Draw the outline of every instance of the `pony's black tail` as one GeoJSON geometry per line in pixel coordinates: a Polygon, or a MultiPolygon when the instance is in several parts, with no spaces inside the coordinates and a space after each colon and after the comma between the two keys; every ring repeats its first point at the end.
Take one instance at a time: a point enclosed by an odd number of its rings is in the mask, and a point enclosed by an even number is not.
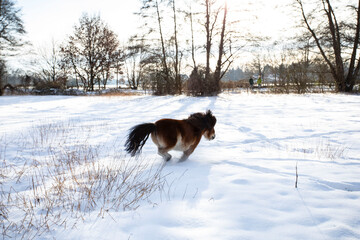
{"type": "Polygon", "coordinates": [[[142,149],[150,134],[155,131],[156,127],[155,124],[151,123],[145,123],[143,124],[137,125],[131,128],[129,132],[127,140],[125,144],[125,148],[127,152],[133,156],[134,156],[140,153],[142,149]]]}

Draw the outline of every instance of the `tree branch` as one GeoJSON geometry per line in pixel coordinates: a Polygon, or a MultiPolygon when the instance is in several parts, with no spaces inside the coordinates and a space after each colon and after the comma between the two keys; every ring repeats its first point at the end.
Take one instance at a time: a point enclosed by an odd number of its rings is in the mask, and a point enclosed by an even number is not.
{"type": "Polygon", "coordinates": [[[327,63],[330,68],[330,69],[334,76],[337,76],[337,74],[336,70],[334,66],[326,55],[326,54],[322,47],[320,43],[320,41],[315,32],[311,27],[306,16],[302,2],[302,0],[294,0],[299,4],[303,19],[304,23],[306,24],[307,28],[311,34],[314,39],[317,46],[326,63],[327,63]]]}

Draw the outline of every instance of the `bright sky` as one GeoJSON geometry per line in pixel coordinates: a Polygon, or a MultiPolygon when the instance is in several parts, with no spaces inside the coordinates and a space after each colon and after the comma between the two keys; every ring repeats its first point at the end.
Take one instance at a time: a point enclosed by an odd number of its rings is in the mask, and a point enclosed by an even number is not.
{"type": "MultiPolygon", "coordinates": [[[[23,18],[29,40],[36,44],[40,44],[43,42],[49,42],[53,39],[57,41],[63,41],[66,35],[72,34],[74,25],[77,24],[79,19],[83,13],[96,14],[100,14],[101,18],[118,34],[121,40],[126,40],[131,34],[135,33],[138,19],[133,13],[139,10],[140,5],[138,0],[42,0],[17,0],[17,4],[22,10],[23,18]]],[[[230,10],[236,7],[248,10],[249,15],[256,16],[251,23],[254,30],[268,34],[281,28],[287,21],[286,17],[283,10],[286,3],[292,2],[290,0],[282,0],[270,1],[262,0],[258,1],[240,0],[226,0],[230,10]]],[[[185,2],[189,0],[178,1],[185,2]]],[[[244,15],[244,11],[240,14],[244,15]]]]}
{"type": "MultiPolygon", "coordinates": [[[[83,13],[94,14],[100,14],[101,17],[118,36],[121,41],[125,42],[132,34],[136,33],[138,25],[138,17],[132,13],[139,11],[140,5],[139,0],[17,0],[17,6],[21,8],[22,18],[24,22],[27,33],[26,37],[33,45],[35,49],[47,47],[51,45],[52,40],[58,43],[62,43],[66,40],[67,36],[73,34],[73,26],[79,22],[79,19],[83,13]]],[[[249,0],[227,0],[230,12],[233,9],[240,7],[241,11],[241,18],[245,25],[257,33],[276,36],[283,31],[285,25],[288,21],[283,7],[292,0],[278,0],[274,1],[264,0],[253,1],[249,0]]],[[[178,4],[191,1],[192,0],[179,0],[178,4]]],[[[232,12],[235,17],[237,13],[232,12]]]]}
{"type": "Polygon", "coordinates": [[[136,18],[133,13],[138,10],[139,6],[138,1],[134,0],[63,0],[17,0],[18,6],[22,8],[23,18],[29,39],[36,44],[40,44],[43,42],[49,42],[53,39],[56,41],[64,41],[66,35],[69,35],[73,33],[73,26],[79,22],[79,19],[83,13],[96,14],[100,14],[101,18],[118,34],[120,39],[126,39],[130,34],[135,32],[134,25],[136,18]],[[120,33],[127,33],[123,35],[120,33]]]}

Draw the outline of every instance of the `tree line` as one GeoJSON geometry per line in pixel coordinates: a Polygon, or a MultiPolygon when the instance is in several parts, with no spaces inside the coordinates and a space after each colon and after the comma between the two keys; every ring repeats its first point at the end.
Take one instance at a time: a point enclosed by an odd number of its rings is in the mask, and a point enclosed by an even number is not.
{"type": "MultiPolygon", "coordinates": [[[[30,84],[31,79],[36,88],[42,89],[47,87],[58,88],[66,88],[70,79],[74,81],[73,86],[89,91],[105,88],[109,80],[122,76],[126,78],[129,86],[133,89],[151,89],[155,95],[187,93],[198,96],[216,95],[221,92],[222,80],[235,61],[249,49],[254,52],[252,61],[247,64],[252,69],[251,73],[264,77],[265,67],[271,73],[277,86],[296,86],[298,92],[302,92],[310,78],[331,84],[337,92],[352,92],[359,77],[360,61],[358,50],[360,35],[360,2],[352,1],[348,3],[326,0],[309,1],[303,0],[293,0],[292,9],[299,19],[297,35],[286,40],[287,44],[282,43],[282,50],[275,54],[262,52],[261,44],[269,40],[263,36],[250,35],[238,29],[238,20],[229,17],[229,9],[225,1],[215,0],[200,0],[188,2],[176,0],[141,0],[141,6],[137,14],[141,20],[141,25],[136,35],[130,37],[124,47],[119,42],[118,37],[98,15],[82,14],[71,35],[61,43],[52,42],[52,49],[41,54],[41,59],[36,64],[38,68],[31,76],[27,75],[21,77],[24,85],[30,84]]],[[[20,11],[12,0],[0,0],[0,95],[6,86],[6,80],[9,76],[4,57],[13,54],[26,43],[21,38],[26,34],[20,11]]],[[[271,48],[280,46],[275,44],[271,48]]]]}

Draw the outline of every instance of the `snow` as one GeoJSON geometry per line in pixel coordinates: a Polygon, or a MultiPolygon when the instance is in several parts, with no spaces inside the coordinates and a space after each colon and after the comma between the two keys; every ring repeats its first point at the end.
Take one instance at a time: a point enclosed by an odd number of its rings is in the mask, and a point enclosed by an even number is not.
{"type": "MultiPolygon", "coordinates": [[[[129,128],[142,122],[153,122],[162,118],[182,119],[195,112],[203,112],[210,108],[217,119],[215,140],[209,142],[204,138],[186,162],[177,163],[181,153],[173,152],[173,159],[164,166],[161,173],[166,183],[162,191],[156,192],[133,210],[109,210],[108,214],[99,216],[99,208],[89,212],[83,220],[74,219],[70,213],[65,214],[69,226],[76,222],[75,227],[52,226],[50,231],[34,238],[42,239],[248,239],[360,239],[360,96],[334,94],[284,95],[232,93],[213,97],[196,98],[184,96],[126,96],[120,97],[22,96],[6,96],[0,98],[0,150],[0,161],[11,160],[15,169],[30,163],[33,155],[27,151],[27,145],[17,143],[37,131],[38,127],[48,124],[72,128],[75,133],[65,144],[76,144],[85,139],[92,144],[100,144],[105,150],[115,146],[116,151],[110,151],[98,161],[115,161],[110,157],[116,152],[130,161],[151,162],[160,167],[163,162],[151,140],[146,143],[140,157],[132,159],[125,154],[123,145],[129,128]],[[298,173],[298,188],[295,188],[296,166],[298,173]]],[[[2,188],[4,192],[11,186],[19,192],[27,193],[26,183],[19,184],[15,178],[2,178],[2,188]]],[[[12,206],[12,214],[17,217],[23,213],[12,206]]]]}

